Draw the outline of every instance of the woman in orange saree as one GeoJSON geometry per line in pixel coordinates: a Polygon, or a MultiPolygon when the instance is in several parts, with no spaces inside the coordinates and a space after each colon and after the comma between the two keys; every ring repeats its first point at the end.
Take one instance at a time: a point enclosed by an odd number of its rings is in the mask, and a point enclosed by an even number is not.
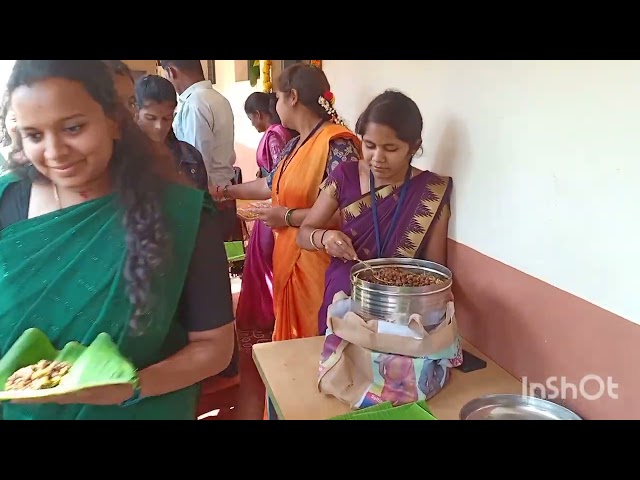
{"type": "Polygon", "coordinates": [[[323,298],[325,273],[331,258],[323,251],[310,252],[299,248],[296,241],[297,231],[319,194],[321,184],[338,164],[347,161],[358,161],[361,157],[361,144],[357,136],[345,127],[332,105],[333,96],[326,76],[320,69],[302,64],[295,64],[283,71],[276,83],[278,100],[276,109],[284,126],[300,133],[284,147],[277,168],[266,177],[247,183],[222,187],[212,186],[211,193],[216,200],[235,199],[272,200],[272,207],[252,210],[275,232],[274,257],[274,300],[275,324],[272,339],[276,341],[309,337],[318,335],[318,314],[323,298]]]}
{"type": "MultiPolygon", "coordinates": [[[[361,142],[355,134],[346,128],[333,107],[333,98],[327,78],[320,69],[302,64],[295,64],[284,70],[276,82],[277,103],[276,110],[284,126],[300,133],[285,146],[275,170],[266,177],[243,184],[210,188],[214,200],[235,199],[272,200],[271,208],[253,209],[254,213],[275,232],[275,241],[273,259],[274,287],[273,291],[275,320],[272,341],[318,336],[318,315],[323,299],[325,273],[331,260],[326,252],[301,250],[296,243],[297,231],[316,200],[323,182],[336,167],[344,162],[361,160],[361,142]]],[[[267,398],[264,419],[276,419],[276,413],[267,398]]]]}

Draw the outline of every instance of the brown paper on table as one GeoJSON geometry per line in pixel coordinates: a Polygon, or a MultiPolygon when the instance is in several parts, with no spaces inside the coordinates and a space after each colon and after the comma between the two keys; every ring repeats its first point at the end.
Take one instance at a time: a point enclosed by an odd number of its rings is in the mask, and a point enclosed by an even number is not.
{"type": "MultiPolygon", "coordinates": [[[[422,325],[421,316],[417,314],[411,315],[408,326],[419,338],[412,338],[386,333],[378,333],[378,320],[366,320],[351,311],[342,318],[330,316],[327,321],[327,327],[338,339],[325,339],[318,382],[319,392],[332,395],[353,407],[361,400],[374,381],[372,358],[380,353],[411,357],[408,361],[421,357],[438,354],[455,344],[459,340],[453,300],[448,301],[444,320],[432,332],[427,332],[422,325]],[[340,341],[334,351],[328,342],[340,341]]],[[[334,303],[347,297],[341,293],[334,298],[334,303]]],[[[414,378],[413,388],[418,381],[414,378]]]]}

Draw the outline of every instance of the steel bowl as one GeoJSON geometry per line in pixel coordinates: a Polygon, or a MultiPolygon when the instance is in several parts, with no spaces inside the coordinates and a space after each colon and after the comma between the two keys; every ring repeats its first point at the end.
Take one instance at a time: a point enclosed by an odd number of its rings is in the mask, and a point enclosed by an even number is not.
{"type": "Polygon", "coordinates": [[[380,258],[366,261],[373,270],[389,267],[400,267],[413,273],[429,273],[445,279],[443,283],[420,287],[401,287],[376,284],[360,278],[360,274],[368,270],[367,266],[357,262],[350,271],[351,291],[351,310],[363,318],[369,320],[373,319],[389,321],[403,325],[407,325],[412,314],[419,314],[422,318],[422,322],[427,330],[433,329],[443,321],[446,311],[446,305],[450,298],[453,279],[452,272],[446,267],[437,263],[420,259],[404,258],[380,258]]]}
{"type": "Polygon", "coordinates": [[[576,413],[556,403],[536,397],[512,394],[493,394],[479,397],[470,401],[462,407],[459,416],[460,420],[583,420],[576,413]]]}

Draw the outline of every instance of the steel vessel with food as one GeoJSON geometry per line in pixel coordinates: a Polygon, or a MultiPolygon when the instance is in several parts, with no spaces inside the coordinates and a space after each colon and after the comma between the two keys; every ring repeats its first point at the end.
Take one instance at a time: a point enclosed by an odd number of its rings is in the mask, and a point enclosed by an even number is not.
{"type": "Polygon", "coordinates": [[[431,261],[409,258],[380,258],[357,263],[352,267],[350,275],[351,285],[351,310],[366,320],[383,320],[407,326],[410,316],[417,313],[421,316],[423,325],[427,331],[434,329],[444,320],[447,304],[451,299],[451,291],[453,279],[452,273],[447,267],[431,261]]]}

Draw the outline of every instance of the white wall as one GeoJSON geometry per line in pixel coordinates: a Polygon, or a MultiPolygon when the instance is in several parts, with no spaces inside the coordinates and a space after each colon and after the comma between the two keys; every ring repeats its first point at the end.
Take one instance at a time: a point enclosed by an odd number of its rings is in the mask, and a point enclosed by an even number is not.
{"type": "Polygon", "coordinates": [[[255,87],[251,87],[249,81],[235,82],[235,60],[216,60],[216,79],[215,88],[223,94],[229,101],[233,110],[235,122],[235,141],[247,147],[256,149],[258,145],[262,135],[255,130],[252,126],[244,111],[244,105],[245,101],[250,94],[255,91],[262,91],[262,82],[259,80],[255,87]]]}
{"type": "Polygon", "coordinates": [[[323,66],[336,96],[336,108],[353,128],[358,115],[373,97],[387,88],[397,88],[417,101],[424,117],[424,154],[418,166],[454,177],[454,215],[450,232],[452,239],[640,324],[640,301],[634,290],[640,268],[640,189],[640,140],[640,61],[349,61],[323,60],[323,66]]]}
{"type": "Polygon", "coordinates": [[[15,60],[0,60],[0,99],[6,90],[6,84],[8,80],[14,65],[15,60]]]}

